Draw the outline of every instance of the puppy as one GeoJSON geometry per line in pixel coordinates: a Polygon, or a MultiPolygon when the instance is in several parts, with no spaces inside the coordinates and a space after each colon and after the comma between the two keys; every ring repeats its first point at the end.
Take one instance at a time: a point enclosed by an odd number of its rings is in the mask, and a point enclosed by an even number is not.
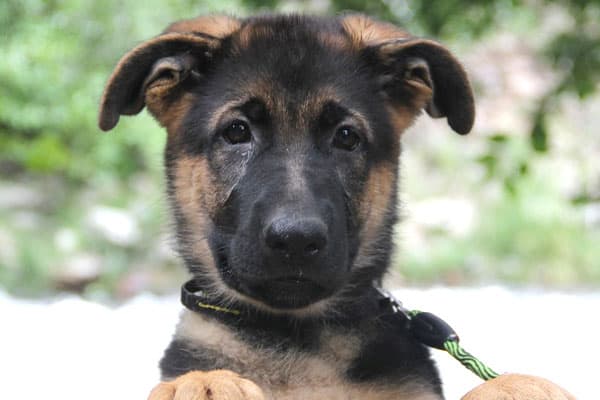
{"type": "Polygon", "coordinates": [[[176,228],[178,252],[194,279],[183,287],[184,312],[160,364],[164,382],[153,389],[150,400],[237,399],[374,399],[442,400],[440,377],[426,347],[410,336],[404,316],[391,313],[376,288],[389,266],[392,249],[392,227],[396,221],[398,172],[401,135],[424,110],[434,118],[444,117],[454,132],[467,134],[475,121],[472,90],[462,66],[446,48],[434,41],[417,38],[394,26],[358,14],[330,18],[290,15],[238,19],[222,16],[201,17],[172,24],[160,35],[137,46],[121,59],[109,80],[101,102],[99,123],[102,130],[113,129],[122,115],[135,115],[145,107],[168,132],[165,158],[168,194],[176,228]]]}

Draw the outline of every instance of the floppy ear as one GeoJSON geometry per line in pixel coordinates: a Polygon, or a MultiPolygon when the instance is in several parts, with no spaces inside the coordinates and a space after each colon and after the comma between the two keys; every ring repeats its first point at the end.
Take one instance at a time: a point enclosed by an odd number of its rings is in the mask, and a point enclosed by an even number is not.
{"type": "Polygon", "coordinates": [[[170,26],[165,33],[141,44],[123,56],[115,68],[104,90],[100,105],[99,120],[99,127],[105,131],[111,130],[118,122],[121,115],[136,115],[147,105],[152,113],[160,120],[161,103],[168,100],[172,102],[182,93],[183,83],[190,80],[199,78],[205,70],[214,54],[221,44],[221,39],[239,27],[237,21],[227,17],[202,17],[190,20],[181,21],[170,26]]]}
{"type": "Polygon", "coordinates": [[[465,134],[471,130],[475,115],[473,95],[468,79],[461,65],[449,51],[435,41],[414,38],[405,31],[391,24],[375,20],[360,14],[350,14],[342,17],[342,26],[349,37],[353,46],[366,55],[369,61],[374,63],[382,89],[389,98],[392,108],[408,107],[413,114],[424,108],[434,118],[447,117],[449,125],[458,133],[465,134]]]}
{"type": "Polygon", "coordinates": [[[470,84],[463,68],[456,58],[443,46],[431,40],[417,39],[400,39],[378,45],[373,49],[380,64],[380,72],[382,87],[392,102],[405,105],[409,104],[418,109],[425,108],[429,115],[435,118],[446,117],[451,128],[459,134],[467,134],[473,126],[475,114],[474,100],[470,84]]]}

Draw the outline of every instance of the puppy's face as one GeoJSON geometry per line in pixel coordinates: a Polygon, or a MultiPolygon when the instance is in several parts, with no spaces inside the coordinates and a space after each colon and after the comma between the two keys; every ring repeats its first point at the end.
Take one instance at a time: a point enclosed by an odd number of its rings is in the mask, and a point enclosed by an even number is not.
{"type": "Polygon", "coordinates": [[[166,156],[169,193],[176,221],[179,249],[191,272],[217,295],[240,299],[274,311],[295,312],[323,311],[330,302],[380,277],[388,263],[391,226],[395,219],[397,162],[400,150],[400,134],[424,108],[434,116],[447,116],[451,127],[463,134],[471,128],[473,113],[471,92],[462,68],[448,52],[434,42],[413,39],[400,29],[356,15],[338,19],[323,19],[302,17],[266,17],[241,21],[220,17],[201,18],[174,24],[163,35],[136,48],[122,59],[107,87],[101,111],[101,127],[111,129],[121,114],[137,113],[145,104],[169,132],[166,156]]]}

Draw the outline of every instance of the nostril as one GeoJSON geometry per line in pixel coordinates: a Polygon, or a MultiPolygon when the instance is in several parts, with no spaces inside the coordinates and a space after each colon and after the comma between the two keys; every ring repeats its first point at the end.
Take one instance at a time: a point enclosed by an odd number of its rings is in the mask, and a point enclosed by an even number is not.
{"type": "Polygon", "coordinates": [[[275,250],[285,252],[283,251],[287,251],[287,247],[286,243],[282,241],[277,240],[272,243],[271,247],[275,250]]]}
{"type": "Polygon", "coordinates": [[[320,250],[319,246],[315,243],[311,243],[304,248],[304,252],[306,256],[315,256],[320,250]]]}
{"type": "Polygon", "coordinates": [[[282,234],[280,228],[279,230],[277,225],[272,225],[266,230],[265,237],[265,241],[268,247],[272,250],[284,255],[290,251],[289,246],[286,240],[286,234],[282,234]]]}

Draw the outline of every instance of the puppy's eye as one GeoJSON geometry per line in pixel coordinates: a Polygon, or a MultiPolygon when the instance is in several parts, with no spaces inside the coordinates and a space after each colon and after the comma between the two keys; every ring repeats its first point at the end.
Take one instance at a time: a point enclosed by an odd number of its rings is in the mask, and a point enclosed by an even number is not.
{"type": "Polygon", "coordinates": [[[226,127],[222,134],[224,138],[228,143],[233,145],[238,144],[246,143],[251,141],[252,137],[250,129],[247,123],[243,121],[239,120],[235,120],[226,127]]]}
{"type": "Polygon", "coordinates": [[[332,144],[336,147],[348,151],[353,151],[359,146],[361,139],[355,129],[349,126],[342,126],[337,129],[334,136],[332,144]]]}

